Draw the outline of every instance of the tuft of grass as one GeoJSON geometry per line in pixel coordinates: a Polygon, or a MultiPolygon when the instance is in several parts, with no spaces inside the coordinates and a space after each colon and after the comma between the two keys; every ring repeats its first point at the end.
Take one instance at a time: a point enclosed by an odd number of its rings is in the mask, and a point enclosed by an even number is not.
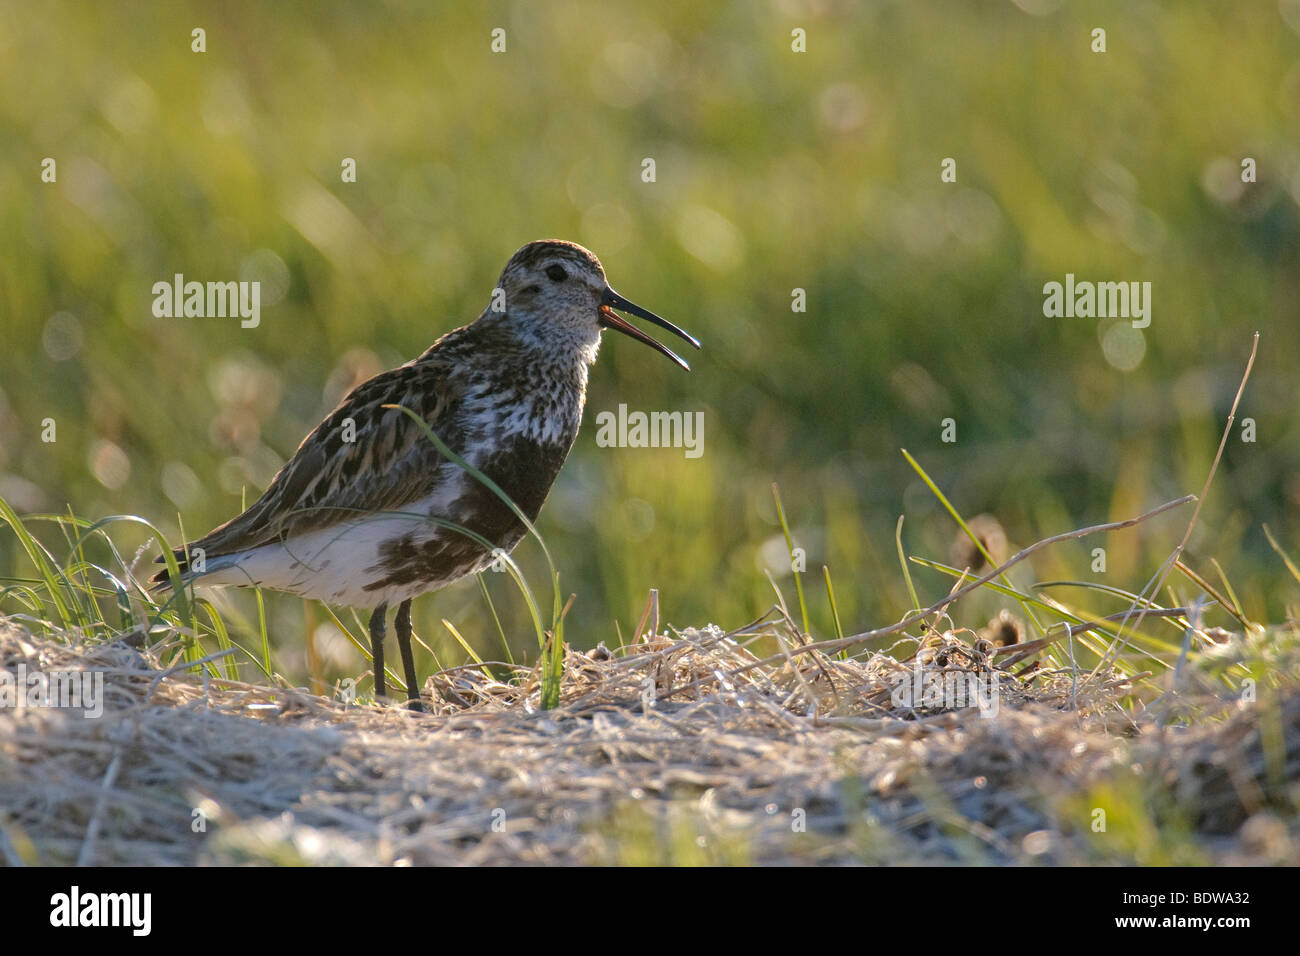
{"type": "Polygon", "coordinates": [[[479,587],[492,617],[496,631],[501,641],[506,661],[511,664],[515,663],[508,639],[483,575],[482,572],[476,576],[479,587]]]}
{"type": "Polygon", "coordinates": [[[908,568],[902,541],[902,532],[904,517],[901,513],[896,524],[895,535],[896,550],[900,566],[911,601],[911,611],[920,611],[921,604],[908,568]]]}
{"type": "MultiPolygon", "coordinates": [[[[20,515],[0,497],[0,524],[13,534],[27,556],[33,573],[22,577],[0,578],[0,607],[37,633],[65,639],[69,632],[90,643],[111,641],[133,631],[143,634],[149,642],[170,647],[161,660],[167,668],[205,669],[213,677],[239,681],[241,667],[250,667],[269,683],[279,682],[272,660],[271,628],[262,591],[254,588],[258,617],[251,623],[235,612],[233,623],[209,600],[196,597],[183,578],[169,541],[149,520],[133,515],[116,515],[92,521],[69,514],[20,515]],[[143,526],[162,546],[163,561],[172,585],[166,592],[153,593],[118,550],[109,531],[123,523],[143,526]],[[31,529],[34,522],[53,523],[67,547],[62,561],[31,529]]],[[[518,565],[505,554],[500,558],[520,588],[540,635],[542,706],[549,709],[557,704],[562,673],[564,620],[574,598],[556,607],[550,627],[545,627],[532,592],[518,565]]],[[[339,632],[373,665],[363,623],[357,618],[353,627],[346,626],[332,607],[321,605],[339,632]]],[[[485,583],[479,580],[508,657],[510,645],[485,583]]],[[[482,665],[482,658],[448,621],[449,632],[475,663],[482,665]]],[[[386,667],[390,683],[399,684],[398,675],[386,667]]],[[[552,582],[558,593],[558,576],[552,563],[552,582]]],[[[472,532],[447,522],[439,522],[472,536],[472,532]]],[[[476,538],[488,549],[494,545],[484,539],[476,538]]]]}
{"type": "MultiPolygon", "coordinates": [[[[998,563],[988,551],[979,536],[975,534],[961,515],[917,461],[906,449],[900,449],[901,453],[946,510],[975,545],[990,567],[996,567],[998,563]]],[[[1021,601],[1022,609],[1040,635],[1044,636],[1046,631],[1038,620],[1028,602],[1021,601]]],[[[1009,587],[1011,586],[1009,578],[1004,574],[1001,579],[1009,587]]]]}
{"type": "Polygon", "coordinates": [[[811,635],[808,612],[802,585],[801,574],[798,569],[794,567],[794,546],[793,541],[780,496],[778,485],[774,482],[771,487],[779,522],[783,531],[787,546],[787,552],[790,556],[800,610],[804,634],[811,635]]]}
{"type": "Polygon", "coordinates": [[[255,588],[256,600],[258,611],[259,633],[261,640],[262,658],[265,671],[268,675],[272,673],[269,636],[267,628],[265,606],[262,592],[260,588],[255,588]]]}
{"type": "Polygon", "coordinates": [[[459,632],[452,622],[444,617],[441,622],[471,660],[490,681],[494,677],[480,656],[459,632]]]}
{"type": "Polygon", "coordinates": [[[824,576],[829,606],[831,611],[836,639],[842,639],[844,634],[830,574],[828,566],[824,565],[822,567],[824,576]]]}
{"type": "Polygon", "coordinates": [[[137,515],[115,515],[91,521],[73,514],[35,514],[21,517],[0,497],[0,518],[23,548],[34,571],[35,577],[0,579],[7,582],[0,596],[16,602],[30,613],[17,615],[37,633],[73,632],[86,642],[107,642],[133,630],[156,640],[176,639],[176,654],[164,661],[170,666],[187,661],[191,670],[206,667],[212,676],[238,679],[237,654],[271,675],[270,670],[231,637],[225,620],[209,602],[195,599],[180,583],[181,573],[164,536],[151,522],[137,515]],[[137,524],[150,531],[163,546],[164,562],[174,587],[161,603],[138,578],[109,535],[109,529],[118,524],[137,524]],[[29,527],[36,522],[53,523],[67,545],[67,556],[60,562],[29,527]],[[107,558],[92,558],[92,551],[102,552],[107,558]]]}

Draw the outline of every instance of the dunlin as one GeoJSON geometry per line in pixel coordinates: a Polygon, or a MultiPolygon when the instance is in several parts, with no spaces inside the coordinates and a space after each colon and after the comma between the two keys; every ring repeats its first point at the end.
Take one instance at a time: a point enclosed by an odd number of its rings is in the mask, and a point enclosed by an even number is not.
{"type": "MultiPolygon", "coordinates": [[[[621,297],[609,285],[597,256],[575,243],[541,239],[519,249],[505,265],[492,301],[475,322],[447,333],[418,358],[358,385],[304,440],[261,497],[246,511],[175,553],[184,584],[265,587],[333,603],[372,609],[369,625],[376,696],[386,696],[383,659],[386,610],[396,602],[395,625],[410,707],[421,706],[411,646],[411,598],[487,568],[496,555],[480,538],[509,553],[527,529],[496,494],[458,464],[442,456],[417,423],[395,405],[416,412],[447,447],[498,485],[534,521],[576,438],[584,408],[589,366],[595,362],[603,328],[613,328],[654,348],[684,368],[688,363],[618,314],[616,308],[667,329],[698,348],[698,341],[675,325],[621,297]]],[[[152,582],[168,588],[167,571],[160,571],[152,582]]]]}

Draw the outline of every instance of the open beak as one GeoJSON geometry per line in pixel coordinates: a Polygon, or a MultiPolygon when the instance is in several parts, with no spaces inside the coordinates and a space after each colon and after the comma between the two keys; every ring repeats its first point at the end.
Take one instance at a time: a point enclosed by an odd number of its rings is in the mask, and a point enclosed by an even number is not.
{"type": "Polygon", "coordinates": [[[616,313],[615,309],[643,318],[679,336],[699,350],[700,344],[698,340],[672,323],[627,300],[607,286],[604,291],[599,311],[600,315],[599,321],[602,326],[615,329],[655,349],[669,358],[686,370],[690,370],[689,365],[675,353],[616,313]]]}

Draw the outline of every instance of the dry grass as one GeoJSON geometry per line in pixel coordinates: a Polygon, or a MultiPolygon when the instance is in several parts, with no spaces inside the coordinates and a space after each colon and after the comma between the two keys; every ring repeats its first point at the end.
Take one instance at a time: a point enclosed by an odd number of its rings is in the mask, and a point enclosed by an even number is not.
{"type": "MultiPolygon", "coordinates": [[[[923,668],[1000,675],[1000,707],[991,719],[972,708],[934,712],[897,707],[888,693],[909,665],[881,652],[853,661],[811,654],[763,667],[745,645],[760,637],[794,647],[797,633],[777,619],[726,636],[712,628],[645,640],[616,653],[568,653],[561,708],[538,713],[535,680],[496,681],[477,669],[454,669],[430,679],[439,702],[436,715],[337,703],[297,690],[200,679],[188,671],[159,678],[157,648],[140,652],[124,641],[87,646],[38,639],[0,618],[0,665],[8,669],[99,669],[105,673],[106,710],[100,720],[54,709],[0,710],[0,849],[9,863],[181,864],[242,862],[352,864],[967,862],[1300,863],[1293,799],[1300,772],[1300,701],[1294,657],[1274,662],[1275,686],[1252,705],[1225,704],[1199,683],[1137,716],[1120,706],[1127,683],[1116,674],[1073,696],[1069,673],[1017,678],[950,633],[919,649],[923,668]],[[1096,808],[1107,812],[1106,832],[1093,832],[1096,808]]],[[[917,642],[906,637],[893,653],[915,663],[917,642]]]]}

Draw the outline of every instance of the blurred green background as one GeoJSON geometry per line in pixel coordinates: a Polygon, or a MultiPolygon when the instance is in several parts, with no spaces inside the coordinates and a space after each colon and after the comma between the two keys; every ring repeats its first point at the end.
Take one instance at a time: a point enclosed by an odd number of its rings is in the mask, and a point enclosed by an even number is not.
{"type": "MultiPolygon", "coordinates": [[[[1300,351],[1300,3],[826,2],[779,3],[201,4],[0,4],[0,494],[21,512],[140,513],[175,538],[203,533],[252,499],[351,383],[406,360],[483,309],[503,263],[523,242],[553,235],[596,250],[617,290],[696,333],[706,345],[689,376],[627,339],[608,337],[592,378],[585,428],[540,520],[568,591],[578,593],[565,635],[582,646],[632,633],[651,587],[659,588],[666,623],[741,625],[773,604],[767,569],[793,602],[790,568],[769,488],[779,482],[798,545],[807,550],[809,608],[819,637],[832,629],[819,568],[828,563],[847,630],[892,622],[909,606],[892,539],[901,512],[907,551],[946,560],[955,527],[897,450],[911,451],[965,515],[996,515],[1013,548],[1076,526],[1122,517],[1201,487],[1256,329],[1262,353],[1238,417],[1255,420],[1256,442],[1232,438],[1187,558],[1201,572],[1217,557],[1251,616],[1277,621],[1297,593],[1260,527],[1300,554],[1300,421],[1296,416],[1300,351]],[[1043,285],[1065,277],[1152,282],[1152,325],[1043,317],[1043,285]],[[261,327],[218,318],[154,318],[152,284],[181,272],[188,279],[262,281],[261,327]],[[623,403],[637,410],[704,411],[704,451],[597,448],[593,416],[623,403]],[[1257,160],[1258,182],[1240,182],[1242,158],[1257,160]],[[957,183],[940,182],[943,158],[956,159],[957,183]],[[357,160],[357,182],[340,182],[343,158],[357,160]],[[1107,53],[1091,52],[1093,28],[1107,30],[1107,53]],[[57,160],[57,183],[41,182],[43,158],[57,160]],[[807,53],[792,52],[792,29],[807,30],[807,53]],[[807,313],[792,312],[792,289],[806,289],[807,313]],[[506,53],[490,51],[492,29],[505,29],[506,53]],[[191,51],[193,28],[206,29],[206,53],[191,51]],[[644,158],[656,160],[656,182],[641,181],[644,158]],[[57,422],[57,441],[41,442],[45,418],[57,422]],[[949,416],[958,440],[940,441],[949,416]]],[[[1033,563],[1037,578],[1087,578],[1137,590],[1179,539],[1188,509],[1137,530],[1058,547],[1033,563]],[[1107,574],[1090,573],[1091,547],[1108,548],[1107,574]]],[[[301,599],[267,595],[279,669],[298,680],[306,671],[304,629],[316,633],[329,676],[360,671],[360,657],[301,599]]],[[[464,658],[438,622],[445,616],[489,659],[503,653],[478,587],[470,580],[416,603],[416,628],[448,665],[464,658]]],[[[536,645],[508,576],[487,575],[518,655],[536,645]]],[[[528,542],[517,552],[539,593],[548,587],[539,550],[528,542]]],[[[0,574],[29,573],[7,534],[0,537],[0,574]]],[[[944,593],[948,579],[917,568],[923,599],[944,593]]],[[[124,524],[113,535],[128,556],[148,535],[124,524]]],[[[231,614],[257,620],[252,594],[236,593],[231,614]]],[[[964,624],[997,607],[991,596],[973,604],[964,624]]]]}

